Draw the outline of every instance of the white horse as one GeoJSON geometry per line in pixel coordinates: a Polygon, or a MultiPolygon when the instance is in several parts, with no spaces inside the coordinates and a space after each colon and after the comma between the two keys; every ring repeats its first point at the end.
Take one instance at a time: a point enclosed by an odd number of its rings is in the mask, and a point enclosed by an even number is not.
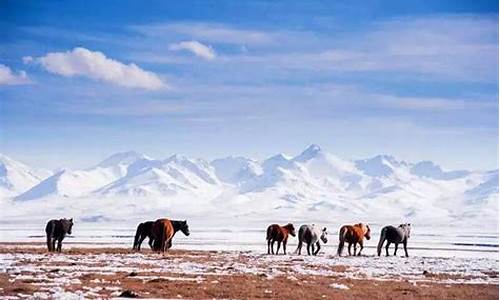
{"type": "Polygon", "coordinates": [[[303,242],[307,243],[307,251],[308,255],[317,255],[321,248],[320,241],[321,239],[326,245],[327,241],[327,231],[326,226],[322,229],[318,227],[314,224],[310,225],[302,225],[299,230],[298,239],[299,239],[299,243],[295,253],[300,255],[303,242]],[[315,251],[315,244],[318,247],[315,251]]]}

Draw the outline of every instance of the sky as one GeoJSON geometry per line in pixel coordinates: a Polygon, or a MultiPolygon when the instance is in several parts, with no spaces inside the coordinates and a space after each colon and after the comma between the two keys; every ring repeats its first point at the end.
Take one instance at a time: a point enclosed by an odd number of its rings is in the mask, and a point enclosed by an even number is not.
{"type": "Polygon", "coordinates": [[[90,166],[116,152],[134,150],[156,158],[165,158],[174,153],[209,159],[234,155],[263,159],[280,152],[295,155],[314,142],[326,151],[348,159],[368,158],[379,154],[389,154],[406,161],[433,160],[448,169],[498,169],[498,1],[370,1],[0,1],[0,152],[34,166],[49,168],[90,166]]]}

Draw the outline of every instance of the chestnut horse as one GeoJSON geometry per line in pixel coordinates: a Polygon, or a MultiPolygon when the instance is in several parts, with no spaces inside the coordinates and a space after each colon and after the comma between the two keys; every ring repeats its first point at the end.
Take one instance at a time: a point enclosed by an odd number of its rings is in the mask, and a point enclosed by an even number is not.
{"type": "Polygon", "coordinates": [[[267,235],[266,237],[268,249],[268,254],[274,254],[274,242],[278,242],[276,253],[276,255],[278,254],[280,249],[281,243],[283,243],[283,252],[286,256],[286,246],[289,234],[295,238],[295,229],[292,223],[288,223],[287,225],[281,226],[277,224],[273,224],[267,227],[267,235]]]}
{"type": "Polygon", "coordinates": [[[339,238],[338,255],[341,257],[344,246],[344,244],[347,240],[348,246],[348,252],[351,256],[351,246],[354,245],[354,251],[353,255],[356,256],[357,244],[361,245],[358,254],[359,257],[363,248],[363,240],[365,236],[368,241],[371,237],[370,233],[371,231],[369,226],[362,223],[359,223],[354,225],[346,225],[342,226],[339,232],[339,238]]]}
{"type": "Polygon", "coordinates": [[[191,235],[190,234],[189,229],[187,221],[178,221],[166,219],[159,219],[154,222],[152,229],[152,234],[154,241],[154,246],[153,244],[154,251],[163,252],[171,248],[172,244],[172,240],[176,232],[180,230],[187,236],[191,235]]]}

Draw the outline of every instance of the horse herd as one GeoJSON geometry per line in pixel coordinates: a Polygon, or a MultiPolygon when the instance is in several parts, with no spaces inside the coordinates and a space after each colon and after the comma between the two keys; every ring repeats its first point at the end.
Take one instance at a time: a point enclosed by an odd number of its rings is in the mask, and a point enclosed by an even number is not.
{"type": "MultiPolygon", "coordinates": [[[[160,252],[164,252],[172,247],[172,240],[175,234],[180,230],[186,237],[190,235],[189,227],[186,220],[182,221],[166,219],[157,219],[159,220],[140,223],[137,228],[132,250],[140,251],[141,244],[147,238],[149,238],[148,244],[153,251],[160,252]]],[[[348,255],[360,255],[364,247],[364,239],[370,240],[371,236],[371,229],[367,224],[359,223],[352,225],[345,225],[340,228],[339,233],[339,242],[337,253],[341,257],[346,242],[348,245],[348,255]],[[357,253],[357,248],[358,244],[360,248],[357,253]]],[[[299,227],[298,238],[298,245],[294,253],[300,255],[304,242],[307,246],[307,255],[317,255],[321,248],[321,241],[325,244],[328,242],[327,234],[328,236],[327,228],[318,226],[314,224],[306,224],[299,227]]],[[[396,227],[391,225],[383,227],[381,231],[380,238],[377,248],[377,253],[380,257],[383,245],[386,242],[385,248],[387,257],[389,255],[389,247],[391,243],[395,244],[394,255],[397,255],[398,245],[402,243],[405,252],[405,256],[408,257],[407,242],[410,237],[411,224],[407,223],[396,227]]],[[[266,232],[267,250],[268,254],[278,254],[282,244],[284,253],[286,256],[286,248],[289,236],[295,237],[296,233],[294,225],[290,223],[283,226],[276,224],[269,225],[266,232]],[[274,243],[278,244],[275,252],[274,248],[274,243]]],[[[62,241],[66,235],[72,233],[73,219],[69,219],[49,220],[45,229],[47,237],[47,246],[49,252],[57,251],[61,253],[62,241]],[[56,240],[58,243],[56,249],[56,240]]]]}

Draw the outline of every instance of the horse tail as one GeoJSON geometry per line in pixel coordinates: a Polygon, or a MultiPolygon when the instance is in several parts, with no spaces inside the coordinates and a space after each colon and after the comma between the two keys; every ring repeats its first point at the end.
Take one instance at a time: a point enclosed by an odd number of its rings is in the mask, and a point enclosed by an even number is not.
{"type": "Polygon", "coordinates": [[[377,248],[377,253],[379,257],[381,254],[382,247],[384,242],[386,238],[386,233],[387,229],[385,226],[381,231],[379,242],[377,248]]]}
{"type": "Polygon", "coordinates": [[[143,223],[140,223],[137,228],[136,233],[134,240],[133,248],[134,250],[138,248],[138,244],[140,239],[141,233],[141,231],[143,223]]]}
{"type": "Polygon", "coordinates": [[[50,220],[47,224],[45,229],[46,233],[46,241],[49,253],[52,249],[52,241],[53,231],[54,226],[52,221],[51,223],[50,220]]]}
{"type": "Polygon", "coordinates": [[[266,240],[270,240],[272,237],[272,226],[269,226],[267,229],[266,236],[266,240]]]}
{"type": "Polygon", "coordinates": [[[298,252],[299,252],[301,248],[303,243],[302,238],[303,238],[304,228],[301,226],[299,229],[298,238],[299,242],[297,247],[295,251],[294,250],[294,254],[298,254],[298,252]]]}
{"type": "Polygon", "coordinates": [[[347,232],[347,228],[346,226],[342,226],[339,232],[339,244],[337,252],[338,256],[341,256],[344,246],[345,240],[345,236],[347,232]]]}
{"type": "Polygon", "coordinates": [[[166,241],[166,227],[164,222],[161,222],[160,225],[160,247],[159,251],[163,251],[164,252],[165,245],[166,241]]]}

